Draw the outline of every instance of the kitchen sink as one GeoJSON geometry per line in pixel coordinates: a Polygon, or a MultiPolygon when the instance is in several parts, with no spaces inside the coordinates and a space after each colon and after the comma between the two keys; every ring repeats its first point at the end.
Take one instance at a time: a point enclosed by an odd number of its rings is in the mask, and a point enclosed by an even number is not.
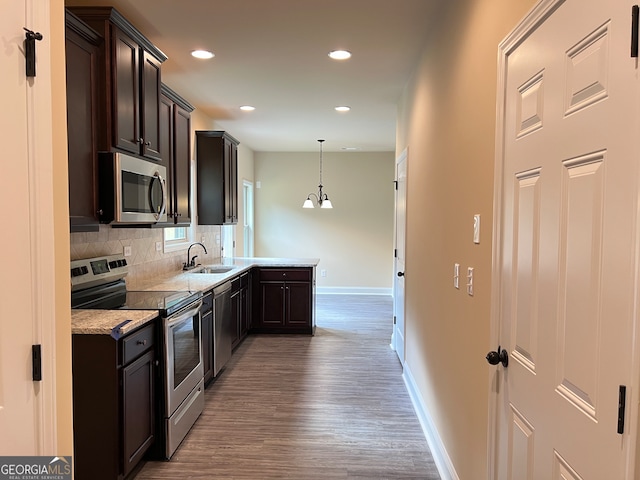
{"type": "Polygon", "coordinates": [[[205,266],[199,270],[192,272],[194,273],[215,274],[219,274],[226,273],[236,268],[236,267],[220,265],[215,265],[213,266],[205,266]]]}

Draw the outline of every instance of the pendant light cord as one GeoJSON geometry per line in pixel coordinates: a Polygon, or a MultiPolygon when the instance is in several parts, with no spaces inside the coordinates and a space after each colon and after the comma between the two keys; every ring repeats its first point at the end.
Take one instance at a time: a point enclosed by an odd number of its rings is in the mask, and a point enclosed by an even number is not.
{"type": "Polygon", "coordinates": [[[323,150],[322,146],[324,141],[326,141],[323,139],[319,139],[318,141],[320,144],[320,178],[319,187],[322,187],[322,172],[323,154],[323,150]]]}

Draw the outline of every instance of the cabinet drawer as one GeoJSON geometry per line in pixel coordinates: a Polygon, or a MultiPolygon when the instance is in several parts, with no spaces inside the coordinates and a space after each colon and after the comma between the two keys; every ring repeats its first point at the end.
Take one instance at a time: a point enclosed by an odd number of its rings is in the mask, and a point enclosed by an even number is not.
{"type": "Polygon", "coordinates": [[[126,337],[122,341],[122,363],[124,366],[149,349],[154,346],[154,326],[151,324],[126,337]]]}
{"type": "Polygon", "coordinates": [[[299,268],[301,269],[260,269],[260,281],[311,281],[311,273],[309,269],[299,268]]]}

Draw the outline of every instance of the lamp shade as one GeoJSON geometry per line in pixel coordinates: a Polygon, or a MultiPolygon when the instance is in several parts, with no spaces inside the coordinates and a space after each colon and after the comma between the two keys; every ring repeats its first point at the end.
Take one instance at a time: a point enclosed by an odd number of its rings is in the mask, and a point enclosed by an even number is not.
{"type": "Polygon", "coordinates": [[[333,209],[331,201],[327,198],[326,198],[322,201],[321,208],[331,209],[332,207],[333,209]]]}
{"type": "Polygon", "coordinates": [[[307,198],[303,204],[303,208],[314,208],[314,206],[312,200],[309,198],[307,198]]]}

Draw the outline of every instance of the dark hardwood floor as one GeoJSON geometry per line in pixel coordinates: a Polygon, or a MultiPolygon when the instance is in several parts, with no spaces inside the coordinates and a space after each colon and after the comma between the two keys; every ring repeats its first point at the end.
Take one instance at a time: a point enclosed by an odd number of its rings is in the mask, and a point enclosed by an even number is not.
{"type": "Polygon", "coordinates": [[[238,348],[218,380],[207,388],[205,410],[173,457],[170,462],[147,462],[135,480],[170,479],[418,479],[440,479],[402,379],[400,362],[389,346],[392,327],[392,299],[382,296],[317,295],[317,329],[315,337],[299,335],[250,335],[238,348]]]}

